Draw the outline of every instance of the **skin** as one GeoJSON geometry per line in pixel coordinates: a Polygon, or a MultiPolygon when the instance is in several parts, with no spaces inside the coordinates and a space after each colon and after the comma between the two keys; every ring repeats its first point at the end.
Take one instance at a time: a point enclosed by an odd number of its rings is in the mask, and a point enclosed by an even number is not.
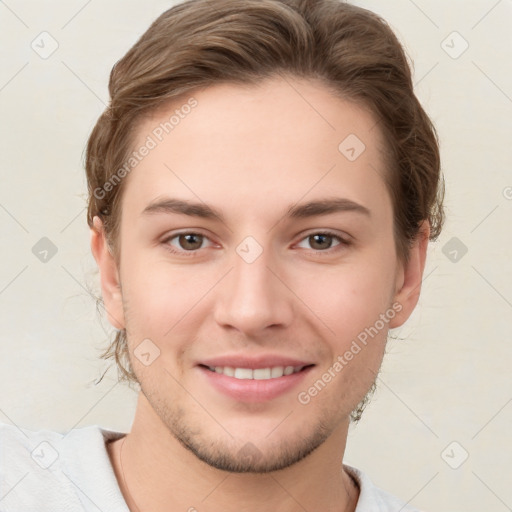
{"type": "MultiPolygon", "coordinates": [[[[127,328],[131,362],[141,386],[132,430],[123,440],[122,471],[119,457],[120,439],[107,447],[119,484],[130,510],[237,511],[355,510],[359,490],[342,466],[350,414],[374,382],[383,357],[388,329],[401,326],[415,309],[419,296],[428,243],[429,225],[425,221],[405,267],[395,253],[392,203],[383,180],[382,137],[371,114],[353,103],[336,98],[318,81],[279,77],[265,80],[257,86],[215,85],[192,94],[199,104],[126,178],[121,226],[121,260],[119,269],[107,248],[99,217],[91,230],[91,250],[100,269],[102,292],[109,320],[115,328],[127,328]],[[297,388],[262,403],[239,402],[210,387],[196,365],[199,360],[227,354],[281,354],[316,364],[297,388]],[[402,309],[306,406],[298,402],[296,395],[312,386],[365,328],[373,325],[396,302],[402,309]],[[150,202],[165,195],[207,203],[222,212],[226,222],[168,213],[140,215],[150,202]],[[371,216],[349,211],[289,220],[284,213],[291,204],[332,197],[346,197],[370,209],[371,216]],[[367,148],[353,163],[337,149],[348,134],[356,134],[367,148]],[[160,355],[146,367],[132,351],[147,337],[160,349],[160,355]],[[249,264],[235,250],[247,236],[254,237],[264,252],[249,264]],[[353,243],[345,247],[334,237],[315,242],[310,236],[328,230],[353,243]],[[250,441],[258,456],[242,462],[239,452],[250,441]],[[175,235],[178,230],[204,234],[190,243],[175,235]],[[168,246],[181,253],[169,253],[168,246]]],[[[164,108],[139,125],[136,147],[183,102],[164,108]]]]}

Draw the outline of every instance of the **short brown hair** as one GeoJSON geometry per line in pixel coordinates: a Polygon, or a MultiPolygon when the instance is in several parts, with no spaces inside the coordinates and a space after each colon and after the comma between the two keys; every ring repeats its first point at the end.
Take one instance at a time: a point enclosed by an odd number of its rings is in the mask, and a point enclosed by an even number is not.
{"type": "MultiPolygon", "coordinates": [[[[112,69],[109,85],[110,105],[98,120],[88,141],[86,163],[89,196],[88,223],[92,228],[94,215],[102,219],[107,239],[118,264],[120,253],[119,229],[124,181],[104,192],[104,187],[133,151],[134,135],[142,117],[185,94],[217,83],[254,84],[278,74],[319,80],[340,97],[358,103],[372,112],[386,143],[386,182],[393,204],[395,245],[399,259],[407,263],[410,245],[417,239],[421,222],[427,219],[430,225],[430,239],[435,240],[440,234],[444,220],[443,206],[444,182],[441,172],[437,134],[433,125],[414,94],[411,70],[404,50],[388,24],[373,12],[336,0],[188,0],[164,12],[112,69]]],[[[114,357],[122,373],[121,379],[137,382],[127,355],[126,331],[117,331],[115,339],[102,357],[114,357]]]]}

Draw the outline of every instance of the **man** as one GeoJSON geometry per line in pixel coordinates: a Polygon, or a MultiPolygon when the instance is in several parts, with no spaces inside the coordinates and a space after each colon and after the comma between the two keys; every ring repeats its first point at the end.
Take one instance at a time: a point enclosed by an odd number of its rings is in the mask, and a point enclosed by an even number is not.
{"type": "Polygon", "coordinates": [[[132,430],[125,434],[93,426],[62,434],[51,432],[22,433],[3,425],[2,479],[13,481],[26,470],[33,473],[0,502],[1,511],[36,510],[175,511],[414,511],[412,507],[376,487],[363,472],[342,463],[350,420],[357,420],[372,389],[383,357],[388,331],[405,323],[419,298],[428,242],[438,236],[443,222],[438,148],[434,129],[414,95],[409,68],[400,45],[385,23],[368,11],[332,0],[197,0],[179,4],[162,15],[113,69],[110,84],[111,102],[90,136],[87,153],[91,248],[100,271],[103,302],[109,321],[119,331],[108,355],[114,355],[125,378],[141,386],[132,430]]]}

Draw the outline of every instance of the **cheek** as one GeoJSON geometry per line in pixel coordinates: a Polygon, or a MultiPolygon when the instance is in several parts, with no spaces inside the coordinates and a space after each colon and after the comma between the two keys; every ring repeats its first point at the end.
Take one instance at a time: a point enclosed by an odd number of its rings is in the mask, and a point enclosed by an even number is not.
{"type": "Polygon", "coordinates": [[[182,363],[183,352],[187,347],[187,338],[191,328],[187,314],[191,308],[190,297],[183,293],[183,280],[176,279],[176,272],[165,274],[162,268],[147,265],[126,267],[126,276],[123,288],[123,297],[125,301],[125,318],[132,365],[139,381],[144,383],[146,390],[157,389],[163,385],[168,386],[177,393],[180,392],[174,379],[181,380],[184,370],[182,363]]]}
{"type": "Polygon", "coordinates": [[[168,331],[177,320],[176,317],[183,316],[184,303],[182,290],[183,286],[183,278],[178,271],[172,271],[160,262],[150,261],[143,251],[129,251],[128,243],[121,267],[122,290],[126,311],[126,319],[128,331],[136,332],[137,337],[142,336],[160,338],[168,331]]]}
{"type": "Polygon", "coordinates": [[[307,298],[306,303],[329,328],[342,345],[353,339],[366,328],[373,326],[380,317],[390,306],[390,300],[392,293],[392,285],[391,272],[380,271],[375,265],[366,264],[359,266],[341,267],[321,278],[311,279],[308,287],[306,282],[302,283],[298,295],[307,298]]]}
{"type": "Polygon", "coordinates": [[[142,334],[160,339],[168,334],[173,327],[187,312],[189,301],[182,291],[182,285],[176,280],[166,280],[162,275],[156,276],[150,272],[146,273],[139,272],[137,276],[130,279],[124,289],[128,307],[127,316],[127,321],[140,332],[143,330],[148,331],[142,334]]]}
{"type": "Polygon", "coordinates": [[[335,281],[330,281],[331,290],[334,285],[336,290],[318,297],[317,307],[323,322],[335,333],[325,337],[330,353],[329,358],[325,363],[320,379],[329,389],[318,402],[325,404],[332,398],[332,403],[348,408],[345,413],[349,413],[362,399],[376,378],[384,353],[390,321],[395,314],[388,301],[391,294],[391,279],[383,279],[384,274],[376,271],[357,271],[353,269],[335,281]]]}
{"type": "MultiPolygon", "coordinates": [[[[142,340],[149,338],[158,347],[159,355],[150,368],[154,372],[159,368],[167,368],[178,376],[183,370],[182,365],[184,353],[189,351],[194,333],[211,313],[211,307],[205,308],[208,292],[218,279],[218,275],[212,275],[212,268],[201,271],[191,265],[173,265],[163,259],[151,257],[141,250],[137,255],[134,251],[126,260],[123,272],[123,298],[126,306],[125,317],[130,347],[133,354],[142,340]]],[[[141,375],[148,369],[134,361],[141,375]]]]}

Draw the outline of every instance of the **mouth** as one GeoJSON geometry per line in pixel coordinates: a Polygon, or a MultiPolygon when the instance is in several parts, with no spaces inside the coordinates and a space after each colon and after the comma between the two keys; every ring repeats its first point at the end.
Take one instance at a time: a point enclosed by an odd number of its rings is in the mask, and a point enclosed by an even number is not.
{"type": "Polygon", "coordinates": [[[294,391],[298,392],[303,386],[299,389],[306,376],[316,365],[303,363],[299,361],[292,361],[296,364],[285,364],[273,365],[269,362],[258,363],[251,361],[239,362],[240,366],[232,364],[232,366],[222,365],[220,361],[217,365],[209,362],[196,365],[203,384],[207,389],[237,402],[255,403],[268,402],[278,397],[294,391]]]}
{"type": "Polygon", "coordinates": [[[267,380],[276,379],[298,373],[307,368],[314,366],[312,363],[308,365],[292,366],[279,366],[259,368],[249,368],[225,366],[214,366],[198,365],[212,372],[241,380],[267,380]]]}

